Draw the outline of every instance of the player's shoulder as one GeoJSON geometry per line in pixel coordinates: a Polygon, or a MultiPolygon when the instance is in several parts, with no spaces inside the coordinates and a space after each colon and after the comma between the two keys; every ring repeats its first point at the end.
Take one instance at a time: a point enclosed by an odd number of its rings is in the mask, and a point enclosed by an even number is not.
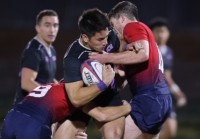
{"type": "Polygon", "coordinates": [[[116,33],[113,28],[109,28],[109,33],[108,38],[107,42],[108,40],[108,46],[106,47],[106,51],[109,52],[114,52],[118,51],[118,50],[120,46],[120,42],[118,38],[116,33]]]}
{"type": "Polygon", "coordinates": [[[29,41],[27,45],[25,50],[30,51],[41,51],[42,50],[44,46],[35,39],[33,37],[33,39],[29,41]]]}
{"type": "Polygon", "coordinates": [[[67,60],[72,59],[72,60],[75,59],[79,60],[83,59],[87,59],[88,57],[88,53],[91,52],[91,49],[88,48],[84,46],[80,43],[80,39],[78,39],[75,41],[68,47],[66,52],[64,56],[64,59],[69,59],[67,60]]]}

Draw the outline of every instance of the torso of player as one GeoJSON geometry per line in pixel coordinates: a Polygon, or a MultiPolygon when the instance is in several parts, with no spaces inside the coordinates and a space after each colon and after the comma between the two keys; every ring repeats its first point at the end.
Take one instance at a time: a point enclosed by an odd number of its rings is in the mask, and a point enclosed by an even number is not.
{"type": "MultiPolygon", "coordinates": [[[[30,92],[28,96],[26,96],[23,102],[30,103],[35,105],[46,110],[49,114],[50,112],[53,122],[57,122],[63,119],[67,116],[72,112],[73,112],[75,108],[73,106],[70,102],[65,91],[64,84],[65,83],[62,83],[58,84],[47,84],[36,88],[31,92],[30,92]]],[[[36,112],[36,109],[35,110],[36,112]]]]}
{"type": "Polygon", "coordinates": [[[134,42],[140,40],[147,40],[149,43],[149,57],[148,61],[142,63],[130,65],[125,66],[125,70],[127,78],[132,89],[136,89],[154,86],[160,82],[165,82],[164,80],[163,67],[163,62],[162,57],[159,50],[154,38],[153,34],[148,27],[144,24],[140,22],[133,22],[126,25],[124,31],[124,37],[128,44],[129,43],[134,42]]]}
{"type": "Polygon", "coordinates": [[[38,82],[41,84],[43,84],[53,82],[54,77],[55,79],[56,69],[56,53],[54,48],[52,47],[50,48],[51,54],[51,55],[48,54],[44,46],[35,39],[32,39],[28,44],[26,48],[23,53],[21,63],[21,68],[26,67],[31,69],[37,72],[38,74],[36,80],[38,82]]]}
{"type": "MultiPolygon", "coordinates": [[[[83,79],[82,78],[80,70],[81,65],[87,58],[88,60],[88,54],[93,51],[92,50],[86,47],[81,44],[79,39],[78,39],[69,46],[65,54],[64,59],[64,79],[66,83],[79,81],[83,79]]],[[[116,34],[111,30],[108,37],[108,44],[106,48],[105,49],[106,52],[113,52],[118,50],[119,48],[119,41],[117,38],[116,34]]]]}
{"type": "Polygon", "coordinates": [[[166,46],[159,46],[159,48],[163,58],[164,68],[166,70],[172,70],[173,64],[173,52],[171,48],[169,46],[165,45],[166,46]]]}

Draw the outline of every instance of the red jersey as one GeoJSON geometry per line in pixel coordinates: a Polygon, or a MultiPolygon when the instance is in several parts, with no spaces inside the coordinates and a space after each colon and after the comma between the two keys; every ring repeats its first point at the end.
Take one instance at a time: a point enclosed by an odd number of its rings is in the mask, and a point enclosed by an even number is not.
{"type": "Polygon", "coordinates": [[[30,92],[28,96],[26,96],[23,102],[31,103],[46,110],[51,116],[54,123],[63,119],[67,116],[75,109],[68,98],[67,94],[65,90],[64,83],[59,83],[61,84],[52,84],[42,85],[36,88],[31,92],[30,92]]]}
{"type": "Polygon", "coordinates": [[[128,65],[125,66],[125,70],[127,78],[132,89],[137,90],[138,88],[142,88],[156,85],[157,84],[164,81],[163,67],[162,56],[161,56],[159,51],[155,40],[153,34],[149,28],[144,24],[140,22],[133,22],[129,23],[125,26],[123,34],[126,41],[128,43],[134,42],[140,40],[147,40],[149,43],[149,57],[148,61],[143,62],[138,64],[128,65]]]}

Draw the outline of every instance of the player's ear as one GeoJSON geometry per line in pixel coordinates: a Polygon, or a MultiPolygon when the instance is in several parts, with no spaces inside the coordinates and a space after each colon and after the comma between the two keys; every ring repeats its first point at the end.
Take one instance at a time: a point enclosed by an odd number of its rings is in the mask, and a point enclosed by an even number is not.
{"type": "Polygon", "coordinates": [[[125,21],[125,16],[124,15],[120,15],[120,19],[122,23],[125,21]]]}
{"type": "Polygon", "coordinates": [[[39,27],[36,23],[35,28],[38,33],[39,31],[39,27]]]}
{"type": "Polygon", "coordinates": [[[89,37],[85,34],[82,34],[82,37],[83,41],[87,43],[89,41],[89,37]]]}

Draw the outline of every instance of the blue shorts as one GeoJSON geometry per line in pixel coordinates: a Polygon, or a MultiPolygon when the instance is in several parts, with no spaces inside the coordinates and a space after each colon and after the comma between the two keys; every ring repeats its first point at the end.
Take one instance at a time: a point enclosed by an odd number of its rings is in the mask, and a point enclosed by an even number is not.
{"type": "Polygon", "coordinates": [[[37,116],[35,115],[37,114],[30,112],[32,111],[25,110],[20,105],[20,108],[17,107],[9,111],[4,121],[1,134],[1,139],[51,139],[51,129],[50,127],[51,123],[51,119],[45,118],[44,119],[45,115],[37,116]]]}
{"type": "Polygon", "coordinates": [[[132,110],[130,114],[136,124],[140,129],[142,132],[151,134],[155,134],[159,133],[162,126],[165,120],[166,120],[170,113],[172,108],[172,101],[171,96],[168,90],[168,88],[163,88],[159,89],[157,88],[154,88],[150,89],[141,91],[131,99],[130,103],[132,107],[132,110]]]}

